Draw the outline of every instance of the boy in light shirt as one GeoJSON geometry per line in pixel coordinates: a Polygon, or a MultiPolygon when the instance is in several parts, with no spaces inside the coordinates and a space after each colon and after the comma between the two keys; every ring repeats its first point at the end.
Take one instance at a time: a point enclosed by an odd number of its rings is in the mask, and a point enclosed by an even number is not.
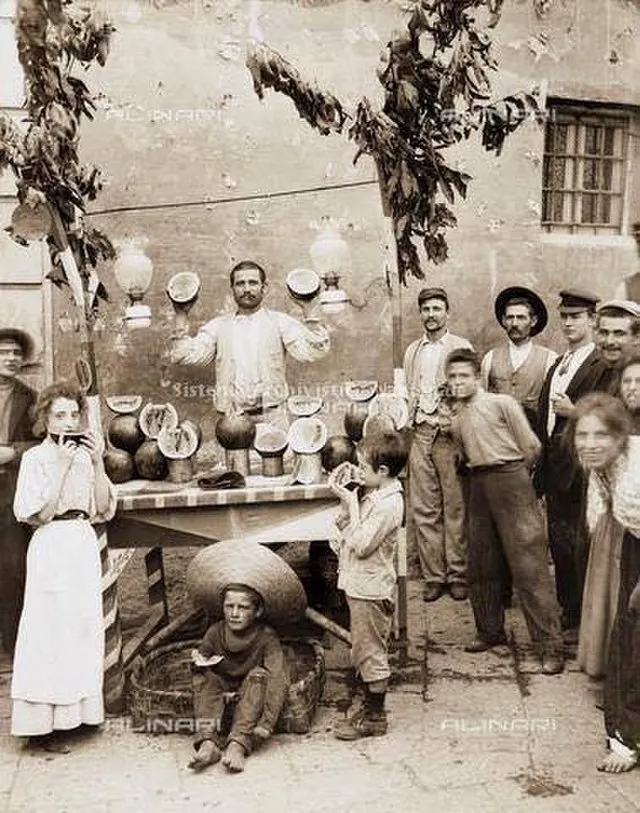
{"type": "Polygon", "coordinates": [[[342,510],[336,521],[336,535],[331,545],[339,557],[339,574],[338,587],[345,592],[349,608],[352,644],[351,659],[357,676],[364,686],[364,706],[335,728],[335,737],[344,740],[356,740],[363,737],[384,735],[387,731],[387,718],[384,706],[389,677],[388,644],[392,626],[397,576],[395,563],[398,531],[402,524],[404,512],[404,499],[398,475],[406,464],[407,454],[403,438],[398,433],[390,432],[367,437],[358,445],[357,454],[358,465],[343,464],[333,471],[328,482],[334,493],[341,498],[342,510]],[[360,499],[362,489],[365,495],[360,499]]]}

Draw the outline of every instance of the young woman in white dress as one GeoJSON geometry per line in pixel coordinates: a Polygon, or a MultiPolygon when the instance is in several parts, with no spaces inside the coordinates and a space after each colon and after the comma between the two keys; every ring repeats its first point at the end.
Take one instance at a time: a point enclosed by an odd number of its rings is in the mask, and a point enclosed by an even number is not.
{"type": "Polygon", "coordinates": [[[83,725],[99,725],[104,719],[102,691],[103,677],[104,635],[101,589],[101,566],[98,540],[92,524],[109,520],[115,512],[115,493],[103,467],[104,442],[100,436],[88,429],[79,435],[86,418],[86,398],[74,384],[60,381],[42,390],[36,406],[36,435],[47,434],[41,444],[27,451],[21,461],[14,503],[16,519],[36,527],[28,551],[24,604],[18,631],[12,678],[12,735],[30,737],[29,744],[65,754],[69,749],[60,733],[83,725]]]}

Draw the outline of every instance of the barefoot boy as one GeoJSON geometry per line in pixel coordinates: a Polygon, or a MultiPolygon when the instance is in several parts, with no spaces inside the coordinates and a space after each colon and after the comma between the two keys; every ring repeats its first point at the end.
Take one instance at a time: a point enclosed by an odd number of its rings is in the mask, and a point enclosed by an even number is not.
{"type": "Polygon", "coordinates": [[[214,623],[207,631],[199,647],[192,652],[193,671],[194,707],[198,728],[193,757],[188,766],[198,771],[219,761],[231,772],[243,771],[246,756],[272,734],[285,701],[287,684],[283,652],[277,634],[263,622],[264,604],[261,594],[243,584],[228,584],[223,593],[223,620],[214,623]]]}
{"type": "Polygon", "coordinates": [[[392,626],[396,581],[395,557],[397,545],[397,533],[402,523],[404,508],[402,488],[397,476],[406,464],[407,455],[402,436],[392,432],[366,437],[357,448],[358,468],[348,463],[336,468],[330,477],[329,484],[341,500],[343,512],[336,522],[338,533],[332,544],[339,557],[339,576],[338,587],[344,590],[349,608],[352,644],[351,660],[357,675],[364,685],[364,706],[335,729],[337,739],[350,740],[387,734],[387,722],[384,704],[390,670],[388,660],[388,641],[392,626]],[[352,488],[358,483],[365,488],[364,498],[359,502],[358,491],[352,488]]]}

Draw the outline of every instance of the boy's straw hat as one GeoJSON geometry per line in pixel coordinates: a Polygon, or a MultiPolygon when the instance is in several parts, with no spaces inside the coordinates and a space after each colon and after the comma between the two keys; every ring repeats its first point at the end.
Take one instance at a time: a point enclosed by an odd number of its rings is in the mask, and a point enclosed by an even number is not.
{"type": "Polygon", "coordinates": [[[216,617],[221,618],[223,592],[229,584],[244,584],[259,593],[263,597],[265,619],[276,626],[296,622],[304,613],[307,605],[306,594],[295,572],[276,554],[266,546],[258,543],[239,539],[220,542],[209,546],[197,554],[188,567],[186,581],[188,593],[195,604],[206,609],[216,617]]]}

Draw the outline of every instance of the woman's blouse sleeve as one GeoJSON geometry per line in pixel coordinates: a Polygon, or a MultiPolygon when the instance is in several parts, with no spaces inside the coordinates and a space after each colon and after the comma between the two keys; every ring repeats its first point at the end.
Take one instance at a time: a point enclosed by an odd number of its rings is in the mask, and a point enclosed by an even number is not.
{"type": "Polygon", "coordinates": [[[26,452],[21,460],[14,499],[14,513],[18,522],[27,522],[31,524],[40,524],[37,520],[32,519],[38,514],[51,498],[51,484],[44,465],[36,453],[37,446],[35,450],[26,452]]]}
{"type": "Polygon", "coordinates": [[[93,474],[93,482],[91,491],[90,508],[90,523],[98,523],[107,522],[112,519],[115,514],[117,505],[117,497],[113,484],[109,480],[109,498],[107,507],[105,511],[101,513],[97,512],[95,497],[95,471],[93,474]]]}

